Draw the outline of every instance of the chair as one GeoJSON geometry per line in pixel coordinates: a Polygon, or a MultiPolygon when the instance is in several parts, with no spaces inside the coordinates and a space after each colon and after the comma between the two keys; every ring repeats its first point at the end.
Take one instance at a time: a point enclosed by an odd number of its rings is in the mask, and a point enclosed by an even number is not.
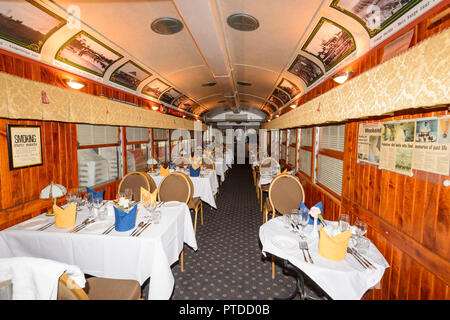
{"type": "Polygon", "coordinates": [[[194,210],[195,214],[194,221],[194,234],[196,234],[197,220],[198,212],[200,209],[201,215],[201,223],[203,226],[203,203],[200,198],[201,197],[193,197],[194,191],[194,187],[192,181],[189,176],[185,174],[180,172],[180,174],[184,175],[189,182],[190,184],[191,191],[191,195],[190,199],[188,203],[188,206],[190,210],[194,210]]]}
{"type": "Polygon", "coordinates": [[[150,175],[143,172],[138,171],[134,171],[127,174],[123,177],[119,185],[118,190],[119,193],[124,191],[129,188],[132,189],[133,195],[133,201],[140,201],[140,186],[149,191],[152,192],[156,189],[156,185],[154,181],[150,176],[150,175]]]}
{"type": "Polygon", "coordinates": [[[207,169],[210,169],[215,170],[215,164],[213,160],[208,156],[205,156],[205,154],[202,158],[202,166],[207,169]]]}
{"type": "Polygon", "coordinates": [[[80,287],[64,272],[60,277],[58,283],[58,287],[57,300],[141,300],[141,288],[139,282],[135,280],[109,279],[107,278],[93,277],[86,279],[86,285],[84,289],[80,287]]]}
{"type": "Polygon", "coordinates": [[[259,179],[261,179],[261,175],[262,175],[266,173],[272,174],[272,170],[277,170],[281,169],[279,164],[274,158],[270,157],[265,157],[267,158],[262,159],[259,166],[259,178],[257,182],[258,192],[258,197],[260,201],[260,209],[262,213],[263,211],[263,196],[264,192],[268,193],[269,185],[271,184],[266,184],[259,186],[259,179]]]}
{"type": "MultiPolygon", "coordinates": [[[[272,220],[278,212],[283,215],[291,213],[293,209],[298,209],[301,202],[305,200],[304,190],[298,178],[289,174],[280,174],[271,181],[268,192],[268,196],[264,205],[263,216],[263,223],[267,221],[268,213],[272,211],[272,220]]],[[[272,257],[272,280],[275,276],[275,265],[272,257]]]]}
{"type": "Polygon", "coordinates": [[[189,159],[188,159],[185,157],[179,157],[175,159],[174,159],[173,163],[177,166],[189,165],[190,163],[189,159]]]}
{"type": "MultiPolygon", "coordinates": [[[[163,178],[158,187],[158,197],[159,201],[177,201],[186,203],[189,207],[189,201],[190,201],[193,190],[186,175],[180,172],[174,172],[163,178]]],[[[181,271],[184,271],[184,248],[181,253],[180,261],[181,263],[181,271]]]]}

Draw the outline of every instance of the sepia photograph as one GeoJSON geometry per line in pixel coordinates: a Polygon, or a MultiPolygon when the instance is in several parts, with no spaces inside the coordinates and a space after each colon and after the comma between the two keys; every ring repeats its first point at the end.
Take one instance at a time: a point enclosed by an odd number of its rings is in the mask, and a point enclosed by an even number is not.
{"type": "Polygon", "coordinates": [[[159,99],[159,98],[163,92],[169,88],[170,86],[165,83],[159,79],[157,78],[156,78],[146,85],[144,87],[142,90],[142,94],[148,95],[154,98],[159,99]]]}
{"type": "Polygon", "coordinates": [[[323,75],[323,72],[319,66],[315,63],[309,59],[299,54],[293,63],[288,70],[290,72],[302,79],[308,87],[312,84],[323,75]]]}
{"type": "Polygon", "coordinates": [[[166,103],[171,104],[174,99],[178,97],[181,93],[175,89],[174,88],[170,88],[161,95],[159,99],[160,100],[166,103]]]}
{"type": "Polygon", "coordinates": [[[417,121],[417,126],[415,142],[435,142],[437,141],[438,131],[438,123],[437,119],[428,119],[430,120],[417,121]]]}
{"type": "Polygon", "coordinates": [[[330,6],[352,17],[362,24],[369,34],[371,38],[381,31],[420,2],[422,0],[334,0],[330,6]]]}
{"type": "Polygon", "coordinates": [[[79,69],[96,75],[102,77],[107,69],[115,62],[123,57],[123,56],[94,38],[82,30],[72,38],[64,45],[59,49],[55,59],[79,69]]]}
{"type": "Polygon", "coordinates": [[[135,63],[131,61],[127,61],[126,63],[113,72],[110,78],[110,81],[126,87],[133,90],[136,90],[140,83],[144,80],[152,75],[152,74],[140,67],[135,63]]]}
{"type": "Polygon", "coordinates": [[[178,108],[182,108],[182,106],[190,99],[187,96],[183,95],[182,95],[173,100],[172,105],[178,108]]]}
{"type": "Polygon", "coordinates": [[[290,99],[292,99],[300,93],[300,90],[297,85],[296,85],[292,82],[284,78],[283,78],[277,87],[284,91],[285,92],[290,96],[290,99]]]}
{"type": "Polygon", "coordinates": [[[280,99],[283,103],[283,105],[287,103],[291,100],[291,98],[288,94],[281,90],[277,88],[275,88],[272,94],[276,97],[280,99]]]}
{"type": "Polygon", "coordinates": [[[350,33],[341,26],[328,19],[322,17],[317,25],[302,48],[302,50],[311,54],[323,62],[326,71],[330,70],[356,49],[354,38],[350,33]]]}
{"type": "Polygon", "coordinates": [[[40,53],[44,43],[53,33],[66,24],[65,20],[41,6],[33,1],[3,1],[0,6],[0,38],[1,38],[35,52],[40,53]]]}
{"type": "Polygon", "coordinates": [[[274,96],[273,95],[269,97],[268,101],[270,102],[277,107],[277,109],[282,107],[283,106],[283,102],[274,96]]]}

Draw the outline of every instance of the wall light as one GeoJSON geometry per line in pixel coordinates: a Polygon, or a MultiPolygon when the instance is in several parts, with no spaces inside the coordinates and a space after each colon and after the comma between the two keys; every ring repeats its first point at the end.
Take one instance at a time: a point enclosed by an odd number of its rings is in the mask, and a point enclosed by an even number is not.
{"type": "Polygon", "coordinates": [[[159,108],[159,106],[152,105],[152,107],[151,105],[152,110],[157,111],[159,108]]]}
{"type": "Polygon", "coordinates": [[[348,80],[352,76],[354,72],[352,71],[346,71],[337,74],[333,76],[333,80],[338,83],[341,84],[342,84],[348,80]]]}
{"type": "Polygon", "coordinates": [[[296,104],[292,104],[291,106],[290,104],[290,108],[295,109],[296,108],[296,104]]]}
{"type": "Polygon", "coordinates": [[[84,87],[86,84],[83,82],[71,79],[65,79],[64,81],[70,88],[78,90],[84,87]]]}

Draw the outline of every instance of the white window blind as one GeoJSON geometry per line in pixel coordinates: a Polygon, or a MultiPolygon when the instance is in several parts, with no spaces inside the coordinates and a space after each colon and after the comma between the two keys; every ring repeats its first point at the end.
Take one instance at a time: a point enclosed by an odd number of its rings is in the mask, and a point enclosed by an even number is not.
{"type": "Polygon", "coordinates": [[[127,142],[149,141],[149,132],[148,128],[132,127],[127,127],[126,130],[127,142]]]}
{"type": "Polygon", "coordinates": [[[296,151],[295,147],[289,147],[288,150],[288,163],[294,166],[295,168],[295,155],[296,151]]]}
{"type": "Polygon", "coordinates": [[[286,146],[285,145],[281,145],[280,156],[280,158],[286,160],[285,158],[286,152],[285,154],[286,150],[286,146]]]}
{"type": "Polygon", "coordinates": [[[296,142],[296,129],[289,129],[288,132],[288,143],[291,144],[296,142]]]}
{"type": "Polygon", "coordinates": [[[299,156],[300,156],[299,163],[299,169],[303,172],[309,176],[311,176],[311,152],[306,150],[300,149],[299,156]]]}
{"type": "Polygon", "coordinates": [[[301,137],[300,146],[307,146],[312,147],[312,143],[313,143],[312,139],[313,135],[313,128],[304,128],[306,129],[301,129],[301,137]]]}
{"type": "Polygon", "coordinates": [[[345,124],[342,125],[321,127],[320,138],[320,149],[327,149],[344,152],[345,132],[345,124]]]}
{"type": "Polygon", "coordinates": [[[112,144],[117,143],[119,139],[118,136],[118,128],[114,126],[89,125],[86,124],[77,124],[77,139],[80,146],[94,145],[107,144],[112,144]]]}
{"type": "Polygon", "coordinates": [[[318,160],[318,170],[317,181],[339,195],[341,195],[342,187],[343,165],[343,161],[339,159],[333,158],[319,153],[318,160]]]}
{"type": "Polygon", "coordinates": [[[168,130],[166,129],[153,129],[153,136],[154,140],[161,140],[168,139],[168,130]]]}

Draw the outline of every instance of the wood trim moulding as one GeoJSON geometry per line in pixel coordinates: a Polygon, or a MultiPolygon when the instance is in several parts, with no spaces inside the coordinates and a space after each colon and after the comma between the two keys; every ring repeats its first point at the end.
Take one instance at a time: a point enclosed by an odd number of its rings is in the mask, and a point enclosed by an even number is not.
{"type": "Polygon", "coordinates": [[[262,129],[281,129],[299,127],[335,122],[339,122],[366,117],[377,116],[395,112],[400,110],[436,106],[450,103],[450,57],[450,28],[447,29],[421,42],[404,53],[393,58],[361,74],[348,82],[329,91],[289,112],[262,125],[262,129]]]}
{"type": "MultiPolygon", "coordinates": [[[[82,123],[98,125],[130,126],[154,128],[194,130],[194,121],[180,118],[129,105],[100,97],[27,79],[0,72],[0,117],[12,119],[22,119],[82,123]]],[[[207,126],[203,125],[203,129],[207,126]]]]}

